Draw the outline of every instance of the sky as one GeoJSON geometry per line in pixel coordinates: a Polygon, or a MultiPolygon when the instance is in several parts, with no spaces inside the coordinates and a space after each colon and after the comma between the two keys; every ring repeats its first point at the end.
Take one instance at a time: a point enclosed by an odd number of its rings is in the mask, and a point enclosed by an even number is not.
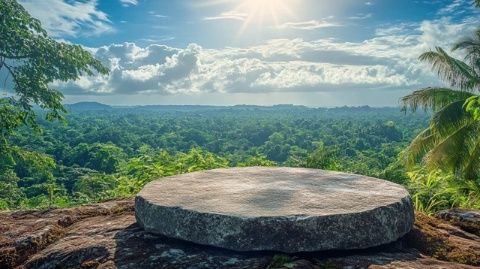
{"type": "MultiPolygon", "coordinates": [[[[472,34],[479,23],[479,11],[474,8],[471,0],[193,0],[82,0],[19,0],[29,13],[40,20],[50,36],[60,41],[81,44],[110,69],[109,75],[83,76],[76,81],[65,83],[56,82],[53,86],[65,93],[65,102],[95,101],[113,105],[178,104],[223,105],[250,104],[258,105],[295,104],[315,107],[354,106],[397,106],[402,96],[422,87],[443,85],[429,67],[418,60],[419,54],[439,46],[449,50],[454,42],[472,34]]],[[[454,57],[462,58],[461,52],[453,52],[454,57]]]]}

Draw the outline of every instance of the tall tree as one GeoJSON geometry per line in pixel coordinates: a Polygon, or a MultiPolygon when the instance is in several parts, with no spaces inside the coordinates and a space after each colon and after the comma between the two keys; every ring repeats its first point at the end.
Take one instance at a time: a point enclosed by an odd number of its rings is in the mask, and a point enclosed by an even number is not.
{"type": "Polygon", "coordinates": [[[33,108],[36,104],[47,111],[48,120],[60,119],[65,111],[61,103],[63,96],[57,89],[52,88],[52,82],[74,80],[84,74],[91,75],[95,73],[105,74],[109,71],[87,51],[80,46],[57,41],[49,37],[38,19],[32,18],[24,8],[15,0],[0,0],[0,74],[2,86],[10,93],[5,97],[0,99],[0,152],[7,150],[6,143],[7,136],[20,126],[25,125],[36,127],[36,117],[33,108]]]}
{"type": "MultiPolygon", "coordinates": [[[[430,87],[418,90],[406,96],[402,100],[404,110],[410,109],[415,110],[420,107],[427,109],[432,109],[434,113],[428,127],[415,138],[405,152],[406,161],[409,166],[422,161],[431,170],[441,168],[449,172],[454,172],[467,179],[474,179],[480,176],[480,138],[478,134],[480,130],[480,124],[475,115],[480,87],[480,29],[475,32],[473,36],[460,41],[454,45],[452,50],[463,50],[465,57],[462,61],[449,55],[444,49],[437,47],[433,51],[429,51],[422,54],[419,59],[432,65],[432,68],[442,80],[448,83],[450,87],[430,87]]],[[[480,0],[475,0],[475,5],[480,8],[480,0]]]]}

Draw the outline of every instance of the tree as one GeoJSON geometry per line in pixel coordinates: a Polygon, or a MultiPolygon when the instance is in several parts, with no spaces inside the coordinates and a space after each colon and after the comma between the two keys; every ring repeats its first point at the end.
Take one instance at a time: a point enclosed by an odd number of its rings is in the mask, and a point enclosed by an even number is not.
{"type": "Polygon", "coordinates": [[[18,185],[22,183],[18,177],[18,173],[22,174],[24,181],[38,181],[27,189],[34,191],[47,188],[50,207],[57,188],[50,171],[54,165],[53,158],[30,158],[33,153],[8,146],[7,139],[20,126],[25,125],[39,130],[36,120],[36,115],[33,109],[34,104],[46,110],[46,116],[48,120],[62,119],[62,114],[66,112],[61,103],[63,96],[60,91],[52,88],[52,82],[74,80],[83,75],[93,75],[94,73],[107,74],[108,70],[87,51],[80,46],[59,42],[47,36],[47,32],[43,29],[39,20],[32,18],[22,6],[14,0],[0,0],[0,77],[3,88],[8,92],[4,98],[0,98],[0,186],[4,191],[0,193],[0,204],[6,202],[10,207],[19,205],[3,198],[4,197],[18,197],[14,200],[20,201],[18,185]],[[23,165],[22,161],[26,155],[31,160],[35,160],[32,165],[23,165]],[[15,165],[14,155],[20,157],[16,160],[21,165],[15,165]]]}
{"type": "Polygon", "coordinates": [[[175,167],[178,173],[187,173],[196,171],[212,169],[217,168],[228,167],[228,160],[203,150],[199,148],[193,148],[187,153],[180,153],[175,157],[177,158],[176,162],[175,167]]]}
{"type": "Polygon", "coordinates": [[[35,104],[47,111],[47,120],[61,119],[65,110],[61,103],[63,96],[61,92],[53,88],[51,83],[55,81],[65,81],[78,79],[82,75],[92,75],[96,72],[107,75],[108,70],[87,51],[80,46],[57,41],[49,37],[38,19],[32,18],[24,8],[14,0],[0,0],[0,70],[7,75],[2,80],[10,93],[9,97],[0,99],[0,150],[4,151],[8,135],[21,125],[36,127],[36,116],[33,110],[35,104]]]}
{"type": "Polygon", "coordinates": [[[24,196],[19,188],[17,183],[19,179],[12,169],[7,169],[3,171],[0,171],[0,210],[3,209],[17,207],[20,203],[24,196]]]}
{"type": "Polygon", "coordinates": [[[239,163],[238,166],[242,167],[255,166],[264,166],[266,167],[277,166],[277,163],[268,159],[265,155],[262,155],[258,153],[254,154],[256,155],[251,156],[244,162],[239,163]]]}
{"type": "Polygon", "coordinates": [[[125,159],[125,155],[122,149],[111,143],[105,144],[96,143],[91,147],[90,152],[90,156],[89,162],[85,165],[88,167],[95,170],[107,173],[111,173],[115,172],[120,162],[125,159]]]}
{"type": "MultiPolygon", "coordinates": [[[[480,29],[475,32],[473,37],[461,41],[455,44],[452,50],[462,50],[467,53],[463,61],[450,56],[446,51],[439,47],[434,50],[423,53],[419,58],[422,61],[430,63],[440,78],[449,84],[451,88],[441,87],[429,87],[415,91],[402,99],[403,107],[405,111],[409,108],[414,111],[418,108],[432,109],[434,113],[430,122],[429,127],[419,134],[411,143],[405,151],[404,156],[406,163],[410,167],[419,162],[423,162],[430,171],[441,168],[447,172],[453,172],[466,179],[476,179],[480,174],[480,138],[478,134],[480,130],[480,121],[475,119],[475,103],[480,85],[480,29]]],[[[476,5],[480,6],[480,1],[476,1],[476,5]]]]}
{"type": "Polygon", "coordinates": [[[76,164],[80,166],[89,168],[98,171],[106,173],[113,173],[117,168],[120,162],[126,158],[126,156],[122,149],[114,144],[110,143],[105,144],[101,143],[95,143],[91,145],[85,143],[81,143],[71,150],[69,157],[70,159],[66,164],[76,164]]]}
{"type": "Polygon", "coordinates": [[[307,157],[306,164],[306,168],[313,168],[331,170],[339,170],[340,166],[338,160],[338,149],[331,147],[326,147],[322,141],[316,143],[316,149],[307,157]]]}
{"type": "Polygon", "coordinates": [[[112,198],[112,191],[118,186],[118,181],[115,176],[102,174],[94,174],[90,175],[84,176],[76,180],[74,190],[79,194],[87,196],[90,199],[94,200],[112,198]]]}

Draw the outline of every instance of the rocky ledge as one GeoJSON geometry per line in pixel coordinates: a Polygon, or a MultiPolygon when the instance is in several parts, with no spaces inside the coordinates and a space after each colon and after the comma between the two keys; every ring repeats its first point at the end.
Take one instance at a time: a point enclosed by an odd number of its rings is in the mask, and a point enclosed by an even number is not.
{"type": "Polygon", "coordinates": [[[235,252],[212,247],[206,247],[147,233],[140,228],[135,221],[133,200],[115,200],[97,204],[75,208],[40,211],[22,211],[0,212],[0,268],[477,268],[480,264],[480,212],[469,210],[453,210],[440,212],[435,218],[417,213],[414,227],[408,234],[397,241],[388,245],[360,251],[324,252],[293,254],[284,254],[272,252],[235,252]]]}

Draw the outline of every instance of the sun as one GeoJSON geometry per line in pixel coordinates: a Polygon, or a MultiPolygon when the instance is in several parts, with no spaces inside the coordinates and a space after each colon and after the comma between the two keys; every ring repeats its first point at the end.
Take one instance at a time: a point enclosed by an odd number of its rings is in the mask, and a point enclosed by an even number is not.
{"type": "Polygon", "coordinates": [[[252,29],[261,30],[265,28],[274,28],[279,29],[281,24],[292,19],[296,20],[296,16],[294,10],[299,7],[299,0],[210,0],[206,1],[199,1],[194,4],[199,7],[212,6],[231,6],[228,10],[221,13],[226,18],[228,18],[243,22],[236,36],[244,35],[247,28],[252,29]]]}
{"type": "Polygon", "coordinates": [[[238,11],[244,11],[248,15],[248,19],[252,20],[254,19],[258,19],[262,21],[266,19],[271,19],[278,24],[278,16],[286,12],[290,12],[289,8],[285,0],[244,0],[237,8],[238,11]]]}
{"type": "Polygon", "coordinates": [[[239,14],[244,14],[244,22],[240,31],[241,34],[251,23],[256,22],[259,27],[263,27],[267,24],[273,24],[274,26],[278,26],[281,20],[285,17],[292,17],[293,15],[292,9],[294,6],[294,0],[244,0],[233,10],[239,14]]]}

